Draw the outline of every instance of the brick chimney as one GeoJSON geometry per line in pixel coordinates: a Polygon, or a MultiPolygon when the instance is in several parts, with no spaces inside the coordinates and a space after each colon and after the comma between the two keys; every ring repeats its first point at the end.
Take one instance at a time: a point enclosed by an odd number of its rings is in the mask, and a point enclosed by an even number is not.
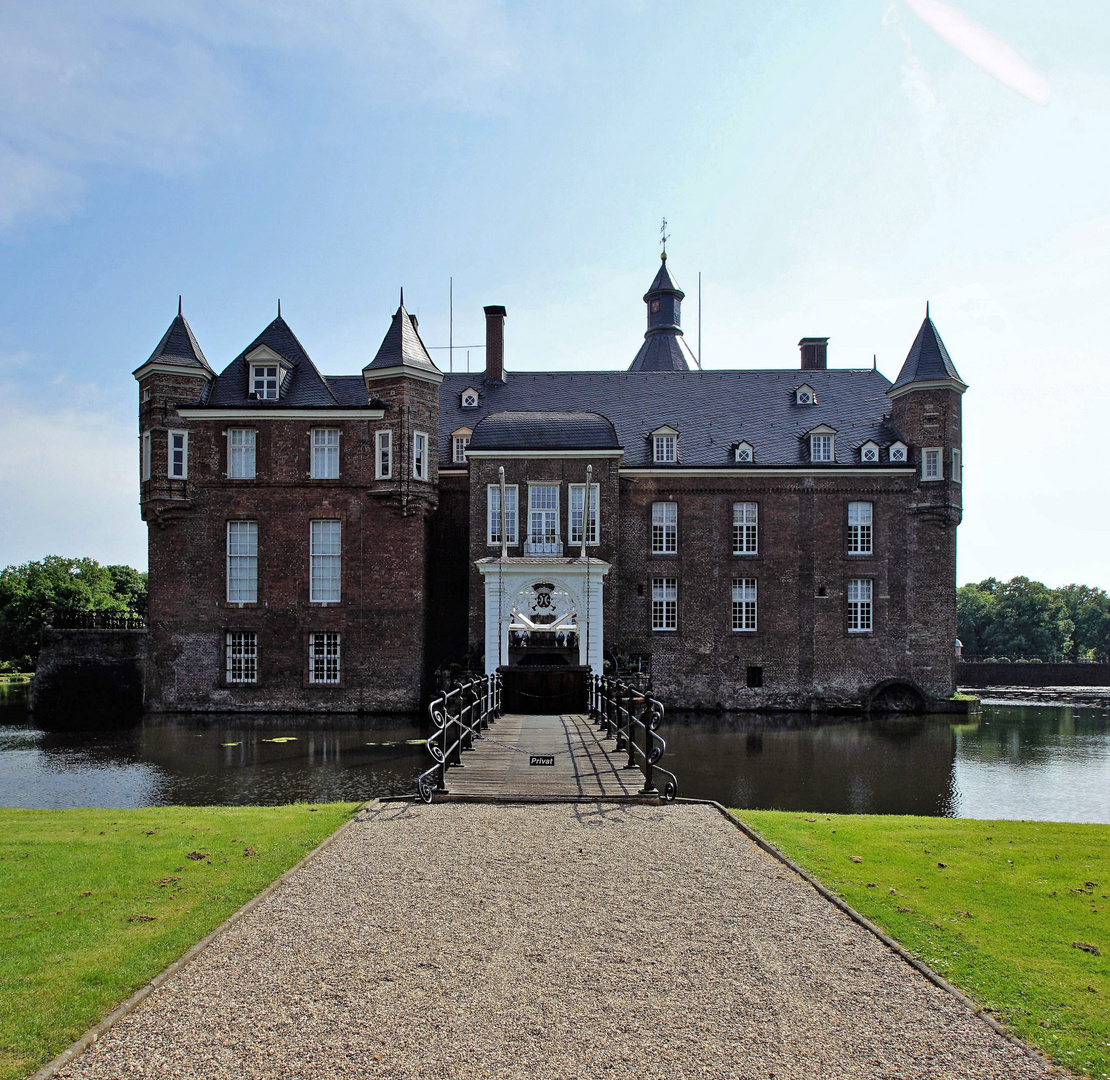
{"type": "Polygon", "coordinates": [[[486,322],[486,348],[485,381],[505,382],[504,359],[504,324],[506,316],[505,306],[484,306],[486,322]]]}
{"type": "Polygon", "coordinates": [[[823,370],[827,368],[827,348],[828,338],[807,337],[800,340],[799,344],[801,356],[801,370],[823,370]]]}

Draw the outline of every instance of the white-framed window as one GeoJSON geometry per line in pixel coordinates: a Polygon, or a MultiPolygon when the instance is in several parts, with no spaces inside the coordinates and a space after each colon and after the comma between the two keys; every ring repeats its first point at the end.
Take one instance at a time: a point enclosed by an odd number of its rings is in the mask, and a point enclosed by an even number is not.
{"type": "MultiPolygon", "coordinates": [[[[585,484],[570,484],[569,489],[569,544],[581,546],[583,525],[585,493],[585,484]]],[[[586,545],[597,545],[599,541],[598,510],[599,498],[599,484],[590,484],[588,519],[586,531],[586,545]]]]}
{"type": "Polygon", "coordinates": [[[677,437],[672,434],[653,435],[653,461],[657,463],[673,463],[677,460],[676,456],[677,446],[677,437]]]}
{"type": "Polygon", "coordinates": [[[559,540],[559,486],[555,484],[531,484],[529,488],[529,526],[526,544],[528,552],[535,554],[561,554],[559,540]]]}
{"type": "Polygon", "coordinates": [[[452,459],[455,464],[465,464],[467,460],[466,455],[466,449],[470,441],[470,435],[456,435],[452,437],[453,451],[452,459]]]}
{"type": "MultiPolygon", "coordinates": [[[[501,494],[499,485],[487,485],[487,511],[488,545],[500,545],[502,541],[501,534],[501,494]]],[[[518,541],[517,529],[518,513],[518,485],[506,485],[505,494],[506,507],[505,520],[508,545],[516,545],[518,541]]]]}
{"type": "Polygon", "coordinates": [[[413,451],[412,474],[414,480],[427,480],[427,457],[428,437],[426,433],[415,431],[413,439],[413,451]]]}
{"type": "Polygon", "coordinates": [[[315,479],[336,479],[340,476],[339,454],[340,430],[333,428],[312,429],[312,440],[311,477],[315,479]]]}
{"type": "Polygon", "coordinates": [[[653,554],[677,554],[677,503],[669,501],[652,503],[652,512],[651,550],[653,554]]]}
{"type": "Polygon", "coordinates": [[[834,458],[833,434],[812,434],[810,438],[810,459],[814,462],[832,462],[834,458]]]}
{"type": "Polygon", "coordinates": [[[239,631],[226,632],[226,679],[228,683],[251,684],[258,682],[258,653],[257,634],[253,632],[239,631]]]}
{"type": "Polygon", "coordinates": [[[168,431],[168,474],[169,478],[187,479],[188,473],[188,433],[183,431],[168,431]]]}
{"type": "Polygon", "coordinates": [[[942,459],[942,448],[924,448],[922,452],[922,470],[921,475],[923,480],[943,480],[942,459]]]}
{"type": "Polygon", "coordinates": [[[142,434],[141,443],[141,478],[144,482],[151,479],[151,433],[148,431],[142,434]]]}
{"type": "Polygon", "coordinates": [[[739,463],[752,463],[754,460],[754,449],[750,443],[744,441],[737,445],[735,451],[735,461],[739,463]]]}
{"type": "Polygon", "coordinates": [[[479,395],[478,391],[472,388],[467,388],[462,392],[461,399],[461,407],[466,408],[477,408],[479,405],[479,395]]]}
{"type": "Polygon", "coordinates": [[[340,680],[340,634],[336,632],[318,632],[309,634],[309,681],[314,684],[338,684],[340,680]]]}
{"type": "Polygon", "coordinates": [[[860,450],[861,460],[863,463],[874,464],[879,462],[879,446],[875,443],[870,441],[863,444],[860,450]]]}
{"type": "Polygon", "coordinates": [[[950,477],[953,483],[962,483],[962,461],[961,452],[958,448],[951,451],[952,456],[950,477]]]}
{"type": "Polygon", "coordinates": [[[275,400],[279,398],[280,373],[279,366],[275,364],[256,364],[251,366],[251,392],[261,399],[266,400],[275,400]]]}
{"type": "Polygon", "coordinates": [[[141,402],[146,403],[150,401],[151,397],[151,389],[149,385],[142,387],[141,396],[141,402]]]}
{"type": "Polygon", "coordinates": [[[872,532],[873,504],[869,502],[850,502],[848,506],[848,554],[872,554],[872,532]]]}
{"type": "Polygon", "coordinates": [[[375,435],[375,479],[390,479],[392,475],[392,430],[378,430],[375,435]]]}
{"type": "Polygon", "coordinates": [[[752,632],[757,630],[757,578],[733,578],[732,583],[732,631],[737,632],[752,632]]]}
{"type": "Polygon", "coordinates": [[[848,584],[848,633],[863,633],[872,631],[872,594],[873,584],[872,579],[849,579],[848,584]]]}
{"type": "Polygon", "coordinates": [[[900,442],[896,442],[890,446],[888,453],[889,461],[893,463],[905,463],[908,459],[908,453],[906,445],[900,442]]]}
{"type": "Polygon", "coordinates": [[[248,428],[230,428],[227,432],[228,477],[239,479],[256,478],[256,430],[248,428]]]}
{"type": "Polygon", "coordinates": [[[733,504],[733,554],[758,554],[758,504],[754,502],[739,502],[733,504]]]}
{"type": "Polygon", "coordinates": [[[795,390],[796,399],[796,403],[800,405],[813,405],[817,403],[817,395],[814,389],[806,384],[802,385],[795,390]]]}
{"type": "Polygon", "coordinates": [[[258,525],[256,521],[244,521],[234,520],[227,522],[227,583],[226,594],[228,603],[256,603],[258,583],[258,525]]]}
{"type": "Polygon", "coordinates": [[[652,579],[652,604],[651,623],[653,631],[677,631],[677,578],[663,577],[652,579]]]}
{"type": "Polygon", "coordinates": [[[341,522],[337,520],[312,520],[310,526],[310,603],[337,603],[341,596],[341,522]]]}

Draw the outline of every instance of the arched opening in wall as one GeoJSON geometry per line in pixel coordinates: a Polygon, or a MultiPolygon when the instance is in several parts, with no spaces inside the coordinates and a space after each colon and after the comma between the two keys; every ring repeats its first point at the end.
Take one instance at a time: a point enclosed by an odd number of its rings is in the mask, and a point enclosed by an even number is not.
{"type": "Polygon", "coordinates": [[[877,684],[869,693],[865,702],[865,711],[869,713],[915,713],[923,711],[926,701],[925,694],[910,680],[893,678],[885,680],[877,684]]]}
{"type": "Polygon", "coordinates": [[[550,581],[535,581],[520,589],[511,606],[508,633],[508,665],[525,667],[564,667],[579,664],[579,629],[576,605],[565,587],[550,581]]]}

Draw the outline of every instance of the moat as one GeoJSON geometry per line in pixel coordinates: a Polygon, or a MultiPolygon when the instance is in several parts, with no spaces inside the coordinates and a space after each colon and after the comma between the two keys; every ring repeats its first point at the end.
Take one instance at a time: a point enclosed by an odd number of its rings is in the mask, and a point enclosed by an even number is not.
{"type": "MultiPolygon", "coordinates": [[[[666,764],[679,776],[682,797],[713,798],[729,806],[845,813],[889,813],[1110,823],[1110,711],[1104,708],[988,706],[956,723],[946,717],[894,717],[870,720],[815,719],[807,714],[678,714],[669,716],[660,732],[667,738],[666,764]]],[[[354,800],[412,793],[416,775],[430,763],[421,741],[429,728],[419,717],[193,716],[151,717],[135,728],[94,732],[45,732],[36,727],[15,694],[0,705],[0,806],[12,807],[280,804],[293,801],[354,800]]]]}

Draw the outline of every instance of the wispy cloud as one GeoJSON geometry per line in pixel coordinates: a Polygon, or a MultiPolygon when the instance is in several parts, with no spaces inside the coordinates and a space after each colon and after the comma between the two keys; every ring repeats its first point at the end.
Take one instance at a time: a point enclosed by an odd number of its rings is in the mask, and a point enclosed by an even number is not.
{"type": "Polygon", "coordinates": [[[262,139],[282,107],[274,86],[296,95],[307,75],[333,95],[338,109],[369,108],[382,103],[429,101],[447,109],[481,109],[493,106],[506,83],[521,73],[521,39],[532,31],[525,15],[508,15],[504,0],[464,0],[446,5],[433,0],[178,0],[169,4],[144,0],[41,0],[34,4],[0,4],[0,230],[27,219],[66,216],[79,206],[90,169],[142,170],[172,175],[205,169],[216,156],[262,139]]]}
{"type": "Polygon", "coordinates": [[[1002,83],[1039,105],[1046,105],[1051,97],[1051,86],[1048,79],[1034,67],[1011,45],[977,23],[957,8],[943,0],[904,0],[907,6],[944,40],[973,63],[1002,83]]]}

